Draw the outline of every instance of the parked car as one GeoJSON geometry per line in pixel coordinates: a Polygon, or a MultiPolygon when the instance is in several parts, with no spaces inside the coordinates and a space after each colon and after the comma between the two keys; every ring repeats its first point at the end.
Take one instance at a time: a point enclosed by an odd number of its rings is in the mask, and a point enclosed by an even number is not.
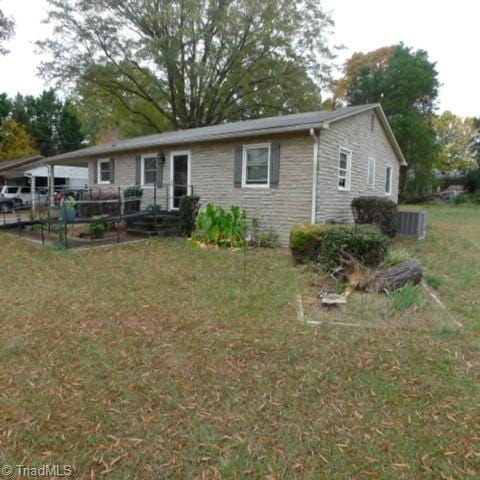
{"type": "MultiPolygon", "coordinates": [[[[31,205],[32,201],[32,197],[31,188],[28,186],[2,186],[0,189],[0,202],[4,205],[10,205],[19,208],[31,205]]],[[[36,202],[46,204],[48,197],[46,190],[37,190],[35,197],[36,202]]]]}

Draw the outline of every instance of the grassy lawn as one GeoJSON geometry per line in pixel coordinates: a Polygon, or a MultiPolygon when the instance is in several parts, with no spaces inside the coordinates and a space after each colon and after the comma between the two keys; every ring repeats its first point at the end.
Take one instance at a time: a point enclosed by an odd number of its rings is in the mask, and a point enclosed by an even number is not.
{"type": "MultiPolygon", "coordinates": [[[[39,466],[45,464],[73,465],[76,478],[154,479],[163,478],[361,479],[480,478],[480,310],[478,290],[480,279],[480,216],[478,208],[429,206],[429,233],[425,242],[403,241],[426,263],[428,279],[456,319],[466,326],[458,332],[430,303],[391,324],[384,315],[385,328],[374,329],[308,325],[297,320],[296,294],[306,281],[301,270],[293,267],[287,251],[248,252],[245,276],[243,253],[192,249],[182,241],[158,240],[79,253],[39,247],[20,239],[0,234],[2,269],[0,327],[0,463],[39,466]]],[[[357,296],[349,313],[375,322],[383,307],[369,306],[357,296]]]]}

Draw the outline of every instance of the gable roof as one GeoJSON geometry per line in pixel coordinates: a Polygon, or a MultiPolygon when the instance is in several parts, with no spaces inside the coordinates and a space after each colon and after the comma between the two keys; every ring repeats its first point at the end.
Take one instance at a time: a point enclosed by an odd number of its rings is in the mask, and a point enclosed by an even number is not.
{"type": "Polygon", "coordinates": [[[256,119],[183,130],[132,138],[90,147],[52,157],[49,161],[56,162],[64,160],[101,156],[119,152],[126,152],[134,150],[141,150],[170,145],[178,145],[252,136],[308,130],[312,128],[320,129],[325,127],[329,124],[369,110],[376,110],[401,164],[406,166],[406,162],[379,103],[366,105],[347,107],[336,110],[311,112],[256,119]]]}
{"type": "Polygon", "coordinates": [[[5,173],[11,173],[16,170],[23,172],[30,169],[35,164],[43,164],[44,157],[40,155],[35,156],[27,157],[4,161],[0,161],[0,174],[5,173]]]}

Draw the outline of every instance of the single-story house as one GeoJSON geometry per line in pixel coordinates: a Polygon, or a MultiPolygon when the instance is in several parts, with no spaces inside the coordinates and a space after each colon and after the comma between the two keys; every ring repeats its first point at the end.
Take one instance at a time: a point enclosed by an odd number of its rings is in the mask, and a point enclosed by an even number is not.
{"type": "Polygon", "coordinates": [[[322,111],[265,118],[164,133],[118,141],[87,148],[53,157],[47,161],[51,166],[60,165],[88,166],[89,172],[89,184],[104,189],[141,185],[148,194],[144,201],[151,203],[151,191],[156,183],[161,206],[170,210],[178,209],[180,196],[187,194],[199,195],[202,206],[212,203],[228,208],[232,205],[238,205],[246,209],[248,217],[257,217],[266,228],[274,229],[278,233],[283,244],[287,244],[291,226],[302,223],[347,222],[352,220],[350,205],[353,198],[362,195],[381,195],[397,201],[400,167],[407,164],[380,105],[370,104],[329,111],[322,111]]]}

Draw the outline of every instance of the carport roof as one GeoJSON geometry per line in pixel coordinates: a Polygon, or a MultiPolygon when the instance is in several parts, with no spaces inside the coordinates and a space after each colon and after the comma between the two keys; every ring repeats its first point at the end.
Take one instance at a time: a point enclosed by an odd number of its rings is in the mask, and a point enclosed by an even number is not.
{"type": "Polygon", "coordinates": [[[0,161],[0,176],[7,174],[11,176],[18,174],[19,175],[23,175],[24,172],[38,166],[43,165],[45,161],[44,157],[40,155],[35,156],[27,157],[4,161],[0,161]]]}

